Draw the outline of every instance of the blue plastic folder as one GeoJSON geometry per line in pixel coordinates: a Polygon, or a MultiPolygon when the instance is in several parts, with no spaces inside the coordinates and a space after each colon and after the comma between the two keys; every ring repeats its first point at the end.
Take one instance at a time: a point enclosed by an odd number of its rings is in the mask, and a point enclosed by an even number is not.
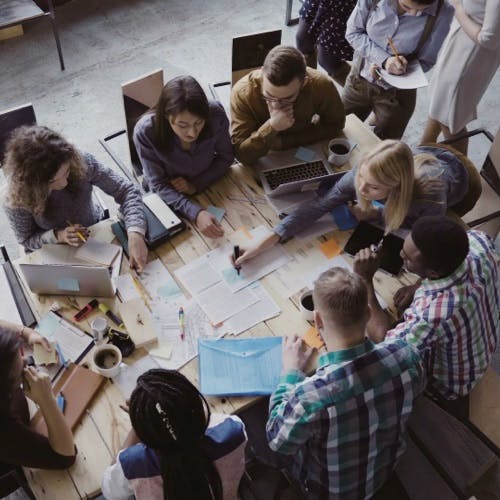
{"type": "Polygon", "coordinates": [[[259,338],[233,339],[199,339],[198,345],[199,353],[199,365],[201,392],[208,396],[220,396],[267,395],[272,393],[278,385],[281,370],[282,352],[282,337],[261,337],[259,338]]]}

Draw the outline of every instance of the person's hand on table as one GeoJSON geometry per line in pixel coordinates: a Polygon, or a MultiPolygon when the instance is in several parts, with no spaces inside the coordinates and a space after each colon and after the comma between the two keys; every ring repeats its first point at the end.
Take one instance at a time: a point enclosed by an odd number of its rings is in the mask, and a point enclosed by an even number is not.
{"type": "Polygon", "coordinates": [[[262,240],[246,248],[240,248],[240,254],[239,258],[235,260],[233,255],[229,256],[234,267],[239,267],[245,262],[255,257],[264,251],[278,243],[281,238],[276,233],[272,233],[262,240]]]}
{"type": "Polygon", "coordinates": [[[406,73],[408,62],[404,56],[399,55],[398,57],[394,56],[389,57],[384,63],[384,67],[387,72],[394,75],[401,75],[406,73]]]}
{"type": "Polygon", "coordinates": [[[29,366],[23,369],[23,387],[25,395],[31,399],[34,402],[40,406],[46,402],[51,398],[55,398],[52,389],[50,377],[48,373],[32,366],[29,366]]]}
{"type": "Polygon", "coordinates": [[[421,280],[419,280],[413,285],[403,286],[397,290],[394,296],[394,304],[399,314],[400,314],[410,305],[413,300],[414,295],[416,291],[420,286],[421,280]]]}
{"type": "Polygon", "coordinates": [[[375,251],[371,248],[366,248],[361,250],[355,255],[354,260],[353,267],[353,271],[357,274],[367,282],[371,282],[375,273],[379,267],[380,263],[380,252],[375,251]]]}
{"type": "Polygon", "coordinates": [[[352,203],[353,202],[348,202],[348,207],[351,213],[355,216],[358,221],[371,220],[376,220],[380,215],[380,211],[374,207],[370,205],[365,211],[360,205],[352,203]]]}
{"type": "Polygon", "coordinates": [[[138,272],[142,272],[147,263],[148,255],[148,249],[145,242],[143,235],[137,232],[132,231],[128,233],[129,262],[130,268],[134,269],[138,272]]]}
{"type": "Polygon", "coordinates": [[[196,189],[194,185],[182,177],[177,177],[170,180],[170,182],[171,186],[176,190],[181,193],[191,195],[195,193],[196,193],[196,189]]]}
{"type": "Polygon", "coordinates": [[[210,238],[218,238],[224,236],[224,231],[222,227],[214,215],[205,210],[201,210],[198,214],[195,221],[195,225],[202,234],[210,238]]]}
{"type": "Polygon", "coordinates": [[[51,352],[52,350],[51,346],[47,338],[44,337],[40,334],[31,328],[24,326],[21,331],[21,336],[24,341],[31,346],[37,344],[43,347],[47,352],[51,352]]]}
{"type": "Polygon", "coordinates": [[[270,117],[270,122],[271,126],[274,130],[279,132],[282,131],[287,130],[294,125],[295,121],[293,106],[282,108],[276,109],[268,106],[270,117]]]}
{"type": "Polygon", "coordinates": [[[57,230],[54,231],[58,243],[64,243],[76,247],[80,246],[84,243],[78,234],[79,232],[86,240],[90,235],[89,229],[79,224],[74,225],[68,226],[66,228],[57,230]]]}
{"type": "Polygon", "coordinates": [[[294,334],[293,337],[283,336],[282,357],[282,372],[286,373],[291,370],[296,370],[304,372],[308,362],[313,352],[314,348],[309,347],[304,350],[302,348],[303,342],[301,338],[294,334]]]}

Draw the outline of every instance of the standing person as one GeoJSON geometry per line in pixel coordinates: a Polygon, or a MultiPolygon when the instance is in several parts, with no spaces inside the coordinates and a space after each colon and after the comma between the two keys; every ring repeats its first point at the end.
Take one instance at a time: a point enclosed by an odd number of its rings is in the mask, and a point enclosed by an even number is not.
{"type": "Polygon", "coordinates": [[[417,347],[425,360],[429,383],[445,400],[456,403],[455,408],[450,404],[449,409],[461,416],[468,416],[468,403],[466,397],[488,367],[500,333],[500,311],[498,266],[492,241],[483,233],[471,230],[467,232],[458,222],[444,216],[421,217],[414,225],[410,233],[405,239],[401,254],[406,269],[420,276],[421,280],[413,286],[404,287],[396,293],[394,300],[397,307],[404,310],[403,320],[393,328],[391,318],[381,308],[374,293],[373,276],[378,266],[378,255],[369,249],[363,249],[355,256],[354,269],[363,279],[368,286],[372,316],[367,326],[367,332],[374,341],[404,339],[417,347]]]}
{"type": "Polygon", "coordinates": [[[100,221],[104,216],[103,210],[93,197],[93,186],[98,187],[114,198],[119,205],[127,229],[130,266],[140,271],[146,266],[148,253],[144,238],[147,229],[143,203],[139,191],[130,181],[101,164],[91,155],[82,153],[72,144],[55,131],[43,126],[30,126],[17,128],[12,134],[7,144],[4,165],[7,181],[7,194],[5,202],[5,210],[18,241],[26,251],[33,251],[48,243],[62,243],[77,247],[83,243],[78,233],[84,237],[89,235],[88,227],[100,221]]]}
{"type": "Polygon", "coordinates": [[[211,413],[207,402],[203,396],[185,376],[174,370],[152,369],[140,376],[130,398],[129,411],[132,428],[115,463],[105,471],[102,486],[103,493],[107,500],[125,500],[134,497],[139,500],[182,499],[235,500],[239,483],[245,467],[244,453],[246,442],[244,425],[238,417],[211,413]]]}
{"type": "Polygon", "coordinates": [[[346,38],[355,50],[353,65],[345,85],[342,98],[347,114],[354,113],[364,121],[373,110],[375,118],[375,133],[382,139],[390,138],[397,139],[401,138],[414,110],[416,99],[416,89],[399,89],[391,86],[378,76],[377,69],[384,68],[389,73],[396,75],[405,74],[408,63],[417,59],[425,73],[434,66],[439,51],[448,32],[454,9],[444,0],[359,0],[347,23],[346,38]],[[390,37],[400,56],[394,54],[389,44],[390,37]]]}
{"type": "MultiPolygon", "coordinates": [[[[455,7],[455,19],[444,48],[439,57],[431,84],[431,98],[428,121],[421,142],[435,142],[441,131],[447,140],[467,132],[466,124],[477,118],[477,106],[500,65],[500,0],[451,0],[451,4],[455,7]]],[[[467,155],[468,139],[453,143],[455,147],[467,155]]]]}
{"type": "Polygon", "coordinates": [[[387,233],[401,228],[409,229],[421,216],[444,214],[450,208],[469,200],[470,182],[469,171],[458,156],[446,149],[432,146],[420,146],[411,150],[409,146],[400,141],[384,140],[360,161],[359,166],[349,171],[332,187],[323,192],[319,190],[317,198],[302,204],[282,220],[264,240],[255,241],[253,245],[241,250],[240,258],[235,263],[239,265],[273,245],[287,240],[294,235],[306,229],[315,221],[341,204],[351,204],[350,209],[358,220],[371,220],[384,225],[387,233]],[[374,207],[373,202],[378,202],[378,206],[374,207]]]}
{"type": "Polygon", "coordinates": [[[352,59],[353,49],[345,38],[347,20],[354,8],[357,0],[305,0],[299,12],[299,24],[296,36],[296,46],[304,54],[308,66],[316,69],[316,60],[339,85],[344,86],[346,78],[350,70],[350,66],[346,61],[352,59]]]}
{"type": "Polygon", "coordinates": [[[262,69],[255,70],[239,80],[234,86],[231,95],[231,139],[235,148],[236,157],[244,164],[251,165],[259,158],[268,154],[269,150],[284,150],[339,136],[345,125],[345,115],[343,106],[334,84],[329,77],[316,70],[306,67],[304,56],[297,48],[286,46],[276,46],[266,56],[262,69]]]}
{"type": "MultiPolygon", "coordinates": [[[[52,389],[49,375],[31,366],[25,367],[21,353],[23,344],[31,345],[39,344],[47,350],[51,349],[46,339],[32,329],[0,320],[0,476],[20,466],[48,469],[64,469],[70,467],[75,461],[76,451],[72,434],[64,416],[59,409],[52,389]],[[48,438],[30,429],[30,415],[26,396],[38,405],[48,429],[48,438]]],[[[2,498],[19,486],[0,481],[0,494],[2,498]]]]}
{"type": "Polygon", "coordinates": [[[151,190],[159,195],[163,201],[195,224],[203,235],[213,238],[221,237],[224,232],[216,217],[188,197],[201,192],[229,171],[230,166],[235,161],[229,134],[229,123],[223,108],[219,103],[208,100],[199,83],[192,76],[180,76],[171,80],[165,85],[155,106],[138,121],[134,129],[133,139],[144,171],[144,177],[151,190]]]}
{"type": "Polygon", "coordinates": [[[271,396],[267,434],[271,450],[293,456],[292,473],[304,488],[306,498],[325,498],[347,500],[371,499],[389,478],[398,459],[405,449],[404,432],[415,398],[424,388],[423,369],[417,350],[402,340],[376,345],[365,337],[365,328],[370,315],[366,287],[360,277],[342,268],[334,267],[320,275],[314,285],[313,295],[315,324],[326,346],[326,352],[320,355],[316,372],[308,378],[304,372],[311,350],[301,351],[301,338],[285,338],[283,353],[283,370],[279,385],[271,396]]]}

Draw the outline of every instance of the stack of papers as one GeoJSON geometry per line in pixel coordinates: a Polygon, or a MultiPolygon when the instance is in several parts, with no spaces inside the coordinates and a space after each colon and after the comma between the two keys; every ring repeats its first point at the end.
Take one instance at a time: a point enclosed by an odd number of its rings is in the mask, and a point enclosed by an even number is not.
{"type": "Polygon", "coordinates": [[[120,252],[120,247],[109,243],[103,242],[93,238],[88,238],[86,243],[85,243],[77,249],[74,255],[77,258],[92,263],[109,267],[120,252]]]}

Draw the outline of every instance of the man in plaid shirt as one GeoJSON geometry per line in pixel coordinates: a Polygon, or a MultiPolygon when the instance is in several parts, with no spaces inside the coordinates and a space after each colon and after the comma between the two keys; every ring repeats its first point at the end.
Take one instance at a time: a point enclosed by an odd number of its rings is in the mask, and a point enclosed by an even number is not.
{"type": "Polygon", "coordinates": [[[369,315],[367,290],[361,278],[342,268],[332,268],[321,275],[315,283],[313,295],[316,326],[325,343],[327,352],[319,357],[317,371],[307,378],[304,371],[312,350],[301,351],[301,338],[284,339],[283,360],[283,375],[270,401],[270,413],[266,428],[269,445],[274,451],[293,456],[292,472],[303,488],[308,499],[324,498],[345,500],[370,498],[388,479],[398,458],[404,450],[404,430],[415,398],[423,388],[423,370],[417,350],[402,340],[375,345],[371,340],[365,338],[365,328],[369,315]]]}
{"type": "MultiPolygon", "coordinates": [[[[402,307],[411,304],[404,312],[403,321],[390,331],[390,318],[380,307],[374,294],[372,278],[378,264],[378,256],[368,248],[363,250],[355,257],[354,270],[360,274],[368,285],[372,318],[368,325],[369,336],[376,341],[403,338],[418,348],[425,361],[428,379],[433,389],[446,400],[454,400],[467,395],[486,370],[496,346],[499,332],[499,314],[498,268],[492,242],[486,234],[476,231],[466,231],[460,224],[445,216],[421,217],[413,226],[410,234],[406,237],[401,254],[406,269],[420,276],[422,280],[412,287],[404,287],[395,295],[395,304],[402,307]]],[[[449,404],[447,408],[458,416],[467,417],[468,408],[462,408],[449,404]]]]}

